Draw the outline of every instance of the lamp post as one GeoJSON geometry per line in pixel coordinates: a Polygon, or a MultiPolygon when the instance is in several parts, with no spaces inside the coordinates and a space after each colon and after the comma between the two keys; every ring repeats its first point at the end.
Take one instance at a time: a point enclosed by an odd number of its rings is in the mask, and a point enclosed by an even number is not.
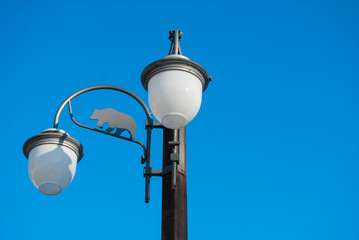
{"type": "Polygon", "coordinates": [[[187,239],[187,193],[186,170],[186,126],[195,116],[199,110],[202,98],[202,92],[206,89],[211,78],[203,67],[183,56],[179,43],[181,32],[177,30],[170,30],[171,45],[169,55],[148,65],[143,71],[141,77],[141,83],[148,92],[148,99],[151,110],[159,122],[153,120],[152,115],[144,102],[135,94],[125,89],[115,86],[102,85],[84,88],[69,96],[60,106],[56,113],[52,128],[30,138],[24,143],[23,150],[24,154],[29,160],[29,174],[32,181],[41,193],[48,195],[56,195],[66,188],[72,181],[76,171],[77,164],[82,158],[84,154],[83,146],[66,132],[58,128],[60,115],[63,109],[68,106],[70,117],[73,122],[80,127],[122,139],[139,145],[143,150],[140,163],[145,164],[144,170],[145,186],[145,202],[148,203],[150,198],[150,179],[154,176],[162,176],[162,240],[178,240],[187,239]],[[146,115],[146,122],[145,127],[147,135],[145,143],[135,140],[137,125],[132,117],[110,108],[98,110],[96,109],[90,119],[97,120],[97,129],[80,123],[74,118],[71,105],[71,100],[84,93],[104,89],[117,91],[127,95],[137,101],[146,115]],[[163,169],[151,169],[151,134],[153,129],[163,129],[163,169]],[[129,138],[121,135],[125,130],[129,133],[129,138]],[[102,127],[106,122],[109,128],[103,131],[102,127]]]}

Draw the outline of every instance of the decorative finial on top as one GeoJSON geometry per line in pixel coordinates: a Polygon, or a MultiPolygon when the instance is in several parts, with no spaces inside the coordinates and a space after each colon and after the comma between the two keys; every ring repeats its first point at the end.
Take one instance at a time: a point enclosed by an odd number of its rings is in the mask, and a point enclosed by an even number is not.
{"type": "Polygon", "coordinates": [[[170,37],[169,35],[169,40],[171,40],[171,44],[170,48],[169,55],[182,55],[182,53],[179,42],[181,39],[182,32],[178,30],[171,30],[170,32],[169,30],[170,37]]]}

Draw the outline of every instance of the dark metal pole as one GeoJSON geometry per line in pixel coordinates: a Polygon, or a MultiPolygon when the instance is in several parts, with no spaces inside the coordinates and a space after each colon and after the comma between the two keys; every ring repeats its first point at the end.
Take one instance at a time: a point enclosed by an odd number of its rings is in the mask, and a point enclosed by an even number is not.
{"type": "Polygon", "coordinates": [[[187,240],[188,235],[187,228],[187,190],[186,167],[186,129],[184,128],[177,130],[173,130],[164,128],[163,133],[163,169],[176,163],[177,172],[176,173],[176,185],[174,189],[172,184],[171,177],[172,174],[167,174],[163,176],[162,183],[162,240],[187,240]],[[178,157],[176,162],[176,154],[178,157]]]}

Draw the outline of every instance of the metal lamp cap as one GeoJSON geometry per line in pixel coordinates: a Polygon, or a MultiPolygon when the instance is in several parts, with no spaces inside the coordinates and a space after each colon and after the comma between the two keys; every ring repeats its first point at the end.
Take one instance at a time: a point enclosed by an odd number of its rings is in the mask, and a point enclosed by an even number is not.
{"type": "Polygon", "coordinates": [[[190,60],[186,57],[181,55],[176,54],[172,54],[165,57],[148,65],[143,71],[141,75],[141,82],[146,91],[148,90],[148,82],[154,75],[164,71],[174,70],[178,70],[188,72],[194,75],[201,81],[202,85],[202,91],[205,91],[211,79],[206,70],[199,64],[195,62],[190,60]]]}
{"type": "Polygon", "coordinates": [[[70,136],[69,134],[62,130],[54,128],[50,128],[52,129],[47,129],[42,132],[41,133],[30,138],[24,143],[23,148],[23,152],[27,159],[28,158],[30,151],[34,148],[40,145],[47,144],[56,144],[63,145],[73,150],[76,154],[78,158],[77,162],[79,162],[82,158],[84,154],[84,150],[82,145],[75,139],[71,137],[70,136]]]}

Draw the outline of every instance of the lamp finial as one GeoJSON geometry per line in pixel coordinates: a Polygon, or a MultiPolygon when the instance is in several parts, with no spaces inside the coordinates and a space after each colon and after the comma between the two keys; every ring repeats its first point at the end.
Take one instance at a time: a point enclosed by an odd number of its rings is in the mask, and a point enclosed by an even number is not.
{"type": "Polygon", "coordinates": [[[182,53],[179,42],[181,39],[182,32],[178,30],[172,30],[168,33],[170,34],[169,39],[170,41],[171,39],[171,44],[170,48],[169,55],[182,55],[182,53]]]}

